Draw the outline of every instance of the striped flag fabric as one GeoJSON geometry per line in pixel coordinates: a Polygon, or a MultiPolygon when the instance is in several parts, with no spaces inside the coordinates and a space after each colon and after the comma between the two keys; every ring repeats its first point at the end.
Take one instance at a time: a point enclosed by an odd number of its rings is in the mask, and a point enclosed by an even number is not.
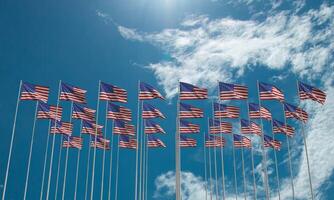
{"type": "Polygon", "coordinates": [[[71,135],[72,133],[73,128],[73,124],[70,124],[72,123],[56,120],[51,120],[51,126],[50,133],[55,134],[60,134],[71,135]]]}
{"type": "Polygon", "coordinates": [[[145,129],[144,131],[146,134],[161,133],[165,134],[166,133],[161,126],[152,120],[146,119],[145,122],[145,129]]]}
{"type": "Polygon", "coordinates": [[[64,136],[63,139],[63,143],[62,147],[65,148],[76,148],[80,150],[82,149],[83,143],[83,138],[74,136],[64,136]]]}
{"type": "Polygon", "coordinates": [[[57,106],[48,105],[48,104],[41,101],[39,101],[37,111],[37,118],[40,119],[49,119],[60,120],[62,116],[62,111],[64,110],[59,105],[57,110],[57,106]]]}
{"type": "Polygon", "coordinates": [[[282,133],[288,136],[292,137],[294,134],[294,128],[291,126],[280,121],[273,119],[273,133],[282,133]]]}
{"type": "Polygon", "coordinates": [[[180,119],[180,123],[179,130],[181,134],[198,133],[200,132],[200,126],[198,124],[194,124],[190,122],[183,119],[180,119]]]}
{"type": "Polygon", "coordinates": [[[21,87],[21,91],[20,100],[38,100],[46,103],[48,101],[49,91],[49,87],[37,85],[25,82],[23,82],[21,87]]]}
{"type": "Polygon", "coordinates": [[[261,82],[259,82],[258,85],[259,85],[260,99],[263,100],[275,100],[284,101],[284,96],[283,92],[273,85],[261,82]]]}
{"type": "Polygon", "coordinates": [[[259,104],[251,103],[249,103],[249,117],[252,119],[256,119],[263,118],[267,120],[271,120],[272,118],[272,116],[269,110],[266,108],[262,106],[261,105],[261,108],[259,104]]]}
{"type": "Polygon", "coordinates": [[[303,83],[299,81],[298,80],[299,96],[301,100],[303,100],[310,99],[317,102],[321,104],[324,104],[326,100],[326,93],[319,89],[310,85],[303,83]]]}
{"type": "Polygon", "coordinates": [[[219,121],[221,120],[211,119],[210,117],[209,122],[209,132],[212,134],[222,134],[220,133],[228,134],[232,133],[232,124],[227,122],[219,121]]]}
{"type": "Polygon", "coordinates": [[[108,109],[107,118],[116,120],[120,120],[131,121],[132,117],[131,114],[131,110],[123,106],[120,106],[110,102],[108,102],[108,106],[107,111],[108,109]]]}
{"type": "Polygon", "coordinates": [[[195,107],[191,105],[180,102],[179,107],[180,105],[179,118],[203,118],[204,114],[202,109],[195,107]]]}
{"type": "Polygon", "coordinates": [[[61,91],[59,99],[62,100],[68,101],[72,101],[78,103],[86,104],[86,99],[85,95],[87,91],[82,89],[78,87],[76,87],[66,83],[61,83],[61,91]]]}
{"type": "Polygon", "coordinates": [[[160,94],[160,92],[150,85],[146,83],[142,82],[140,82],[139,101],[140,100],[149,100],[158,98],[163,99],[165,98],[160,94]]]}
{"type": "Polygon", "coordinates": [[[224,147],[225,143],[225,139],[222,137],[217,137],[210,135],[206,134],[205,146],[208,147],[224,147]]]}
{"type": "Polygon", "coordinates": [[[80,119],[90,121],[95,121],[95,115],[96,111],[94,110],[79,104],[75,103],[73,103],[72,116],[73,119],[80,119]]]}
{"type": "Polygon", "coordinates": [[[110,150],[110,140],[105,139],[102,135],[93,135],[91,138],[90,147],[95,148],[101,149],[110,150]]]}
{"type": "Polygon", "coordinates": [[[106,82],[101,82],[100,87],[100,92],[99,96],[100,100],[103,100],[117,102],[126,103],[127,101],[127,92],[126,90],[116,86],[110,84],[104,83],[106,82]]]}
{"type": "Polygon", "coordinates": [[[85,120],[82,120],[82,126],[81,133],[85,134],[96,135],[97,132],[97,135],[101,135],[102,134],[102,130],[103,126],[102,125],[98,125],[94,122],[85,120]]]}
{"type": "Polygon", "coordinates": [[[143,105],[142,118],[147,119],[159,117],[165,119],[166,119],[166,118],[161,111],[152,105],[145,102],[144,104],[143,102],[143,105]]]}
{"type": "Polygon", "coordinates": [[[288,118],[294,118],[301,121],[306,122],[308,118],[308,113],[302,109],[298,107],[288,103],[283,103],[285,113],[285,117],[288,118]]]}
{"type": "Polygon", "coordinates": [[[196,147],[197,145],[197,141],[194,139],[190,138],[180,135],[180,141],[179,143],[180,147],[196,147]]]}
{"type": "Polygon", "coordinates": [[[235,84],[231,84],[227,83],[219,82],[219,87],[220,99],[223,100],[244,100],[248,98],[248,88],[245,86],[235,84]]]}
{"type": "Polygon", "coordinates": [[[234,106],[229,106],[224,104],[216,103],[217,102],[213,103],[214,114],[215,118],[239,118],[240,114],[240,109],[238,107],[234,106]]]}
{"type": "Polygon", "coordinates": [[[150,148],[156,148],[161,147],[165,148],[166,146],[161,140],[157,138],[152,135],[148,135],[147,147],[148,146],[150,148]]]}
{"type": "Polygon", "coordinates": [[[208,90],[204,88],[200,88],[191,84],[186,83],[182,82],[180,82],[180,100],[190,100],[203,99],[207,99],[208,97],[208,90]]]}
{"type": "Polygon", "coordinates": [[[248,138],[244,136],[236,134],[233,135],[234,147],[243,147],[250,148],[252,147],[251,140],[248,138]]]}
{"type": "Polygon", "coordinates": [[[119,147],[121,148],[136,149],[137,149],[137,143],[136,139],[132,138],[131,138],[127,135],[120,135],[119,142],[119,147]]]}
{"type": "Polygon", "coordinates": [[[128,124],[127,122],[120,120],[114,120],[114,125],[113,132],[114,134],[127,135],[134,136],[135,134],[135,129],[134,125],[128,124]]]}
{"type": "Polygon", "coordinates": [[[281,142],[278,140],[274,139],[271,137],[267,135],[264,135],[264,147],[269,147],[274,148],[274,149],[279,151],[281,148],[281,142]]]}
{"type": "Polygon", "coordinates": [[[256,123],[249,120],[243,119],[240,120],[241,124],[241,133],[246,134],[254,134],[261,135],[262,131],[261,132],[261,127],[256,123]]]}

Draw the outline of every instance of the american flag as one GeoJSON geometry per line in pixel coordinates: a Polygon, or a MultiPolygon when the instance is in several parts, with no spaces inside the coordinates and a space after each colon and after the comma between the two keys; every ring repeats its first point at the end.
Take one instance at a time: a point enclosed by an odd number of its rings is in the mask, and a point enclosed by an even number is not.
{"type": "Polygon", "coordinates": [[[157,138],[152,135],[148,135],[148,139],[147,144],[149,148],[165,147],[163,148],[167,147],[166,146],[161,140],[157,138]]]}
{"type": "Polygon", "coordinates": [[[80,103],[86,104],[86,100],[85,95],[87,91],[77,87],[73,86],[69,84],[63,83],[61,83],[61,87],[60,100],[71,101],[75,102],[80,103]]]}
{"type": "Polygon", "coordinates": [[[160,110],[156,108],[152,105],[145,102],[144,104],[143,102],[143,105],[142,118],[146,119],[159,117],[164,119],[166,118],[160,110]]]}
{"type": "Polygon", "coordinates": [[[225,141],[226,140],[222,137],[217,137],[210,135],[207,134],[206,136],[205,145],[207,147],[224,147],[225,141]]]}
{"type": "Polygon", "coordinates": [[[262,118],[269,120],[271,120],[272,116],[269,110],[266,108],[262,106],[260,108],[260,105],[253,103],[249,103],[249,115],[251,119],[255,119],[262,118]]]}
{"type": "Polygon", "coordinates": [[[284,101],[284,96],[283,92],[278,89],[278,88],[273,85],[261,82],[259,82],[259,86],[260,98],[262,100],[275,100],[284,101]]]}
{"type": "Polygon", "coordinates": [[[63,143],[62,147],[65,148],[76,148],[81,150],[83,145],[83,138],[79,137],[71,136],[64,136],[63,139],[63,143]]]}
{"type": "Polygon", "coordinates": [[[165,132],[160,125],[153,121],[148,119],[146,119],[145,122],[145,133],[147,134],[160,133],[164,133],[165,135],[165,132]]]}
{"type": "Polygon", "coordinates": [[[100,88],[100,92],[99,96],[100,100],[102,100],[118,102],[126,103],[127,101],[127,92],[126,90],[113,85],[102,82],[101,83],[100,88]]]}
{"type": "Polygon", "coordinates": [[[284,102],[283,105],[284,106],[285,114],[286,118],[296,118],[294,119],[300,120],[306,122],[308,118],[308,116],[307,112],[300,108],[290,104],[284,102]]]}
{"type": "Polygon", "coordinates": [[[209,130],[211,134],[218,134],[223,133],[227,134],[232,133],[232,124],[231,124],[227,122],[223,122],[219,120],[213,119],[209,119],[209,129],[211,130],[209,130]]]}
{"type": "Polygon", "coordinates": [[[179,143],[180,147],[196,147],[197,145],[197,141],[194,139],[185,137],[181,135],[180,137],[180,141],[179,143]]]}
{"type": "Polygon", "coordinates": [[[281,147],[281,142],[278,140],[274,139],[271,137],[267,135],[264,135],[264,147],[269,147],[274,148],[274,149],[279,151],[281,147]]]}
{"type": "Polygon", "coordinates": [[[60,120],[62,116],[62,107],[59,107],[59,105],[57,110],[57,106],[48,105],[48,104],[41,101],[39,101],[37,111],[37,118],[40,119],[55,119],[60,120]]]}
{"type": "Polygon", "coordinates": [[[247,137],[236,134],[233,135],[234,145],[236,147],[243,147],[250,148],[252,147],[251,140],[248,138],[247,137]]]}
{"type": "Polygon", "coordinates": [[[293,136],[294,132],[294,128],[291,126],[283,123],[283,122],[273,119],[273,132],[276,133],[282,133],[287,135],[291,137],[293,136]]]}
{"type": "Polygon", "coordinates": [[[207,99],[208,97],[208,90],[204,88],[200,88],[196,86],[187,83],[181,82],[180,83],[180,100],[185,100],[202,99],[207,99]]]}
{"type": "Polygon", "coordinates": [[[72,117],[74,119],[80,119],[90,121],[95,121],[95,115],[96,111],[87,107],[81,105],[76,103],[73,104],[72,117]]]}
{"type": "Polygon", "coordinates": [[[48,100],[49,91],[49,87],[42,86],[24,82],[21,87],[21,93],[20,100],[39,100],[46,103],[48,100]]]}
{"type": "Polygon", "coordinates": [[[104,138],[102,138],[104,137],[99,135],[97,136],[92,136],[91,138],[90,147],[95,148],[103,149],[108,150],[110,149],[110,140],[108,140],[104,138]]]}
{"type": "Polygon", "coordinates": [[[155,88],[148,84],[143,82],[140,82],[140,86],[139,99],[142,100],[148,100],[157,98],[164,99],[164,98],[155,88]]]}
{"type": "Polygon", "coordinates": [[[69,123],[70,122],[65,122],[57,120],[52,120],[51,123],[51,128],[50,133],[55,134],[61,134],[70,135],[72,134],[73,124],[69,123]]]}
{"type": "Polygon", "coordinates": [[[125,135],[120,135],[119,146],[120,147],[122,148],[137,149],[137,143],[136,139],[130,138],[129,136],[125,135]]]}
{"type": "Polygon", "coordinates": [[[180,101],[180,110],[179,117],[182,118],[202,118],[204,116],[203,111],[202,109],[194,107],[194,106],[188,104],[182,103],[180,101]]]}
{"type": "Polygon", "coordinates": [[[261,132],[261,127],[257,124],[256,123],[249,120],[243,119],[241,119],[241,133],[246,134],[254,134],[252,133],[259,135],[261,135],[262,131],[261,132]]]}
{"type": "Polygon", "coordinates": [[[190,122],[183,119],[180,119],[180,125],[179,129],[180,133],[199,133],[200,131],[200,126],[197,124],[190,123],[190,122]]]}
{"type": "Polygon", "coordinates": [[[113,132],[114,134],[129,135],[134,136],[135,134],[135,129],[134,125],[128,124],[127,122],[120,120],[114,120],[114,125],[113,132]]]}
{"type": "Polygon", "coordinates": [[[215,118],[239,118],[240,110],[238,107],[234,106],[230,106],[223,104],[217,103],[213,103],[214,112],[215,118]]]}
{"type": "Polygon", "coordinates": [[[219,86],[220,98],[222,100],[243,100],[248,98],[248,88],[245,86],[235,84],[231,84],[227,83],[219,82],[219,86]]]}
{"type": "Polygon", "coordinates": [[[107,118],[112,119],[116,119],[120,120],[131,121],[131,110],[125,107],[114,104],[110,102],[108,104],[108,111],[107,118]]]}
{"type": "Polygon", "coordinates": [[[321,104],[324,104],[326,99],[326,93],[317,88],[306,84],[301,82],[298,82],[299,92],[299,96],[301,100],[310,99],[317,102],[321,104]]]}
{"type": "Polygon", "coordinates": [[[89,121],[85,120],[82,120],[82,128],[81,133],[86,134],[96,135],[97,132],[97,135],[101,135],[102,134],[102,130],[103,126],[101,125],[96,125],[96,123],[94,122],[89,121]]]}

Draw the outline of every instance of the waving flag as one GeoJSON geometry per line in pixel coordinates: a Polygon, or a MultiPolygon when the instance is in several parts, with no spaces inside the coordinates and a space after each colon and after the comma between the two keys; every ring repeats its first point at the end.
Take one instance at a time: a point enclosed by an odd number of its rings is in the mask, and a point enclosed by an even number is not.
{"type": "Polygon", "coordinates": [[[77,87],[73,86],[69,84],[63,83],[61,83],[61,87],[60,100],[71,101],[79,103],[86,104],[86,99],[85,95],[87,91],[77,87]]]}
{"type": "Polygon", "coordinates": [[[240,109],[238,107],[232,106],[228,106],[224,104],[217,103],[213,103],[214,112],[215,118],[239,118],[240,109]]]}
{"type": "Polygon", "coordinates": [[[224,147],[225,141],[223,137],[215,137],[211,135],[206,134],[208,135],[206,135],[205,146],[208,147],[224,147]]]}
{"type": "Polygon", "coordinates": [[[264,135],[264,147],[269,147],[274,148],[274,149],[279,151],[281,147],[281,142],[278,140],[274,139],[271,137],[267,135],[264,135]]]}
{"type": "Polygon", "coordinates": [[[283,122],[273,119],[273,132],[276,133],[282,133],[287,135],[291,137],[293,136],[294,132],[294,128],[291,126],[283,123],[283,122]]]}
{"type": "Polygon", "coordinates": [[[199,108],[197,108],[191,105],[183,103],[180,102],[180,107],[179,118],[202,118],[204,114],[203,115],[203,110],[199,108]]]}
{"type": "Polygon", "coordinates": [[[260,109],[260,105],[253,103],[249,103],[249,114],[250,118],[254,119],[263,118],[269,120],[271,120],[272,116],[269,110],[266,108],[262,106],[261,107],[260,109]]]}
{"type": "Polygon", "coordinates": [[[152,105],[145,102],[143,105],[142,118],[146,119],[159,117],[164,119],[166,118],[159,109],[156,108],[152,105]]]}
{"type": "Polygon", "coordinates": [[[160,133],[164,133],[165,135],[165,132],[160,125],[151,120],[147,119],[145,121],[145,133],[147,134],[160,133]]]}
{"type": "Polygon", "coordinates": [[[150,85],[143,82],[140,82],[140,86],[139,99],[142,100],[148,100],[157,98],[164,99],[164,98],[155,88],[150,85]]]}
{"type": "Polygon", "coordinates": [[[95,135],[91,137],[90,147],[97,148],[101,149],[110,150],[110,140],[108,140],[99,135],[97,136],[95,136],[95,135]]]}
{"type": "Polygon", "coordinates": [[[62,116],[62,107],[59,107],[59,105],[57,110],[57,106],[52,106],[45,103],[41,101],[39,101],[37,111],[37,118],[40,119],[55,119],[60,120],[62,116]]]}
{"type": "Polygon", "coordinates": [[[236,147],[243,147],[250,148],[252,147],[251,140],[244,136],[239,135],[235,134],[233,135],[234,145],[236,147]]]}
{"type": "Polygon", "coordinates": [[[191,122],[181,119],[180,120],[180,125],[179,129],[180,133],[199,133],[200,131],[200,126],[197,124],[189,123],[191,122]]]}
{"type": "Polygon", "coordinates": [[[147,144],[149,148],[165,147],[163,148],[167,147],[166,146],[161,140],[157,138],[152,135],[148,135],[148,139],[147,144]]]}
{"type": "Polygon", "coordinates": [[[300,120],[306,122],[308,118],[308,116],[307,112],[300,108],[290,104],[284,102],[283,104],[286,118],[296,118],[294,119],[300,120]]]}
{"type": "Polygon", "coordinates": [[[127,122],[120,120],[114,120],[114,125],[113,132],[114,134],[129,135],[134,136],[135,134],[135,129],[134,125],[128,124],[127,122]]]}
{"type": "Polygon", "coordinates": [[[20,100],[39,100],[46,103],[48,100],[49,91],[49,87],[42,86],[29,83],[25,82],[23,82],[21,88],[21,93],[20,100]]]}
{"type": "Polygon", "coordinates": [[[180,100],[188,100],[203,99],[207,99],[208,97],[208,90],[203,88],[200,88],[196,86],[187,83],[181,82],[180,83],[180,100]]]}
{"type": "Polygon", "coordinates": [[[197,141],[194,139],[185,137],[181,135],[180,137],[180,141],[179,143],[180,147],[196,147],[197,145],[197,141]]]}
{"type": "Polygon", "coordinates": [[[209,129],[211,130],[209,130],[211,134],[218,134],[223,133],[227,134],[232,133],[232,124],[228,123],[229,122],[224,122],[214,119],[209,119],[209,129]]]}
{"type": "Polygon", "coordinates": [[[301,82],[298,82],[299,92],[299,96],[301,100],[310,99],[319,103],[324,104],[326,99],[326,95],[325,92],[324,92],[319,89],[301,82]]]}
{"type": "Polygon", "coordinates": [[[262,100],[275,100],[284,101],[284,96],[283,92],[278,89],[278,88],[273,85],[261,82],[259,82],[259,86],[260,98],[262,100]]]}
{"type": "Polygon", "coordinates": [[[243,100],[248,98],[248,90],[246,86],[239,85],[235,84],[231,84],[227,83],[219,82],[219,86],[220,98],[222,100],[243,100]]]}
{"type": "Polygon", "coordinates": [[[74,119],[80,119],[90,121],[94,121],[95,119],[95,115],[96,111],[87,107],[81,105],[76,103],[73,104],[72,117],[74,119]]]}
{"type": "Polygon", "coordinates": [[[50,133],[55,134],[61,134],[70,135],[72,134],[73,124],[69,123],[70,122],[65,122],[56,120],[52,120],[51,123],[51,128],[50,133]]]}
{"type": "Polygon", "coordinates": [[[100,92],[99,96],[100,100],[102,100],[118,102],[126,103],[127,101],[127,92],[126,90],[113,85],[102,82],[101,83],[100,88],[100,92]]]}
{"type": "Polygon", "coordinates": [[[116,119],[120,120],[131,121],[131,110],[125,107],[114,104],[109,102],[108,105],[108,111],[107,118],[112,119],[116,119]]]}
{"type": "Polygon", "coordinates": [[[137,149],[137,143],[136,139],[130,138],[129,136],[125,135],[120,135],[119,143],[119,147],[123,148],[136,149],[137,149]]]}
{"type": "Polygon", "coordinates": [[[262,131],[261,132],[261,127],[257,124],[256,123],[249,120],[243,119],[241,119],[241,133],[246,134],[254,134],[252,133],[259,135],[261,135],[262,131]]]}
{"type": "Polygon", "coordinates": [[[65,148],[76,148],[81,150],[83,145],[83,138],[79,137],[71,136],[64,136],[63,139],[63,143],[62,147],[65,148]]]}
{"type": "Polygon", "coordinates": [[[101,125],[96,125],[96,123],[94,122],[89,121],[85,120],[82,120],[82,128],[81,133],[86,134],[96,135],[97,132],[97,135],[101,135],[102,134],[102,130],[103,126],[101,125]]]}

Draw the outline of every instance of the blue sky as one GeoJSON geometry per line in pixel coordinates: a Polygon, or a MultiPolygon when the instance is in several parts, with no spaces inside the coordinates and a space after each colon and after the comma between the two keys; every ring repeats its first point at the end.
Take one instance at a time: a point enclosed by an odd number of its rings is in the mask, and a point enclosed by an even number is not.
{"type": "MultiPolygon", "coordinates": [[[[97,1],[91,2],[61,0],[56,2],[37,1],[31,2],[3,1],[0,8],[0,23],[2,28],[0,32],[0,88],[3,93],[0,103],[0,129],[2,137],[0,148],[0,186],[4,180],[19,80],[50,86],[51,90],[49,104],[56,104],[58,80],[62,80],[88,90],[88,106],[95,108],[99,80],[120,86],[128,90],[130,102],[125,105],[133,110],[133,118],[136,118],[137,81],[141,80],[153,85],[167,97],[166,101],[157,100],[151,101],[167,116],[166,120],[157,120],[168,134],[157,136],[167,144],[167,148],[150,150],[148,199],[174,199],[173,183],[174,177],[174,143],[177,81],[180,80],[208,88],[212,97],[217,94],[217,81],[245,84],[250,88],[250,102],[257,102],[256,80],[273,83],[284,91],[287,101],[297,105],[296,78],[322,89],[328,94],[326,104],[322,106],[310,101],[303,102],[301,106],[310,113],[310,119],[305,128],[309,150],[313,184],[317,199],[330,199],[333,190],[334,146],[329,141],[333,139],[334,88],[333,84],[334,20],[334,6],[332,1],[285,1],[239,0],[235,1],[211,0],[150,0],[97,1]]],[[[6,199],[21,199],[23,194],[35,103],[26,101],[20,104],[6,199]]],[[[211,115],[210,101],[191,101],[192,105],[205,109],[205,118],[191,120],[201,125],[201,134],[190,136],[198,140],[199,148],[182,150],[183,198],[192,200],[203,199],[203,166],[202,135],[206,130],[206,118],[211,115]]],[[[309,199],[309,191],[306,161],[299,124],[292,120],[287,121],[297,129],[296,135],[291,141],[293,169],[296,199],[309,199]]],[[[37,121],[28,194],[28,199],[39,199],[48,121],[37,121]]],[[[134,186],[135,151],[120,150],[119,199],[132,199],[134,186]]],[[[285,137],[279,134],[278,139],[283,141],[283,149],[277,154],[281,185],[280,191],[285,200],[291,197],[285,137]]],[[[228,198],[234,198],[232,156],[230,136],[226,136],[228,145],[225,149],[225,172],[228,198]]],[[[72,199],[74,192],[74,185],[76,150],[70,152],[66,196],[72,199]]],[[[263,196],[260,165],[261,157],[258,138],[254,137],[256,173],[259,197],[263,196]]],[[[80,172],[79,199],[84,198],[85,163],[87,156],[88,137],[84,136],[85,147],[82,151],[82,160],[80,172]]],[[[277,198],[273,152],[268,150],[271,193],[273,199],[277,198]]],[[[245,151],[247,195],[252,196],[250,153],[245,151]]],[[[264,102],[276,118],[282,120],[283,115],[279,102],[264,102]]],[[[241,155],[237,149],[238,190],[242,196],[241,155]]],[[[101,181],[102,152],[97,152],[96,179],[101,181]]],[[[69,120],[70,102],[60,102],[64,108],[63,119],[69,120]]],[[[246,117],[245,102],[235,101],[228,103],[242,107],[242,116],[246,117]]],[[[104,101],[100,106],[99,123],[104,123],[104,101]]],[[[79,121],[73,120],[75,128],[74,135],[79,135],[79,121]]],[[[270,122],[264,122],[265,131],[271,136],[270,122]]],[[[111,123],[109,121],[107,137],[110,138],[111,123]]],[[[99,191],[100,184],[97,180],[94,191],[99,191]]],[[[99,198],[99,192],[95,192],[94,198],[99,198]]],[[[234,119],[235,131],[239,132],[234,119]]],[[[50,195],[54,197],[54,186],[50,195]]],[[[59,137],[55,146],[59,147],[59,137]]]]}

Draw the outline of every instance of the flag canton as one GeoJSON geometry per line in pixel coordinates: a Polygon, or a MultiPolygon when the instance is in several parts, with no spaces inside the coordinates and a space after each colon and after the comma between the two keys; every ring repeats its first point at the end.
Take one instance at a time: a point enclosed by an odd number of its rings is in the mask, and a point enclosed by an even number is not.
{"type": "Polygon", "coordinates": [[[20,99],[23,100],[39,100],[46,103],[48,100],[49,91],[49,87],[42,86],[36,85],[29,83],[26,82],[22,83],[21,91],[21,95],[20,99]]]}

